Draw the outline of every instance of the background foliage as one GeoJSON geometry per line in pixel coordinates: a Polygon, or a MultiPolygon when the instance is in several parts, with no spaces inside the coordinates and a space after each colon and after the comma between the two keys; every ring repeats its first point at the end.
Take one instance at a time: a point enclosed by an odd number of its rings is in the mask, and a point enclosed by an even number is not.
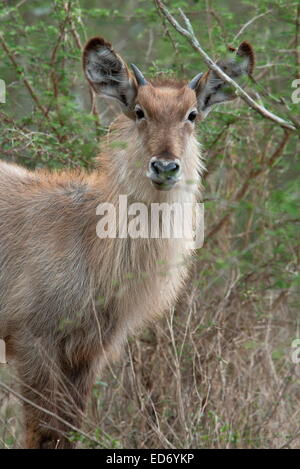
{"type": "MultiPolygon", "coordinates": [[[[206,245],[198,252],[185,293],[165,319],[147,330],[138,338],[130,339],[122,362],[112,365],[95,385],[84,430],[93,437],[93,441],[79,434],[74,436],[83,447],[152,448],[192,448],[201,447],[218,448],[295,447],[300,445],[300,367],[291,361],[291,341],[300,336],[299,325],[299,131],[288,132],[254,112],[241,100],[214,111],[200,127],[199,132],[207,167],[205,178],[206,245]]],[[[98,146],[116,109],[109,101],[94,102],[81,70],[81,47],[89,36],[102,35],[111,41],[124,58],[137,64],[147,77],[166,72],[177,77],[191,78],[206,67],[200,57],[159,15],[153,1],[123,0],[27,1],[1,1],[0,6],[0,77],[7,83],[7,103],[0,105],[0,157],[33,168],[92,167],[98,146]]],[[[180,6],[191,20],[200,43],[214,59],[225,53],[227,43],[236,47],[243,40],[251,41],[257,53],[256,82],[248,85],[248,91],[282,117],[298,120],[300,104],[292,104],[292,81],[300,76],[299,3],[285,0],[265,1],[180,0],[165,2],[175,14],[180,6]]],[[[0,391],[0,447],[20,447],[22,432],[19,404],[13,396],[0,391]]],[[[0,378],[14,387],[15,381],[10,367],[1,367],[0,378]]]]}

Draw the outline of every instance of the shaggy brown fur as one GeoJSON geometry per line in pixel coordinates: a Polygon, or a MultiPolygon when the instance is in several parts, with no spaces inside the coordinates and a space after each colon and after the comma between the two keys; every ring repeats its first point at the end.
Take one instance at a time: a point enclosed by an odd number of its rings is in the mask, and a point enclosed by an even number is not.
{"type": "Polygon", "coordinates": [[[113,124],[100,157],[102,167],[92,173],[32,171],[2,162],[0,166],[0,337],[6,341],[9,357],[14,359],[22,385],[23,396],[33,404],[24,404],[26,436],[26,447],[31,448],[67,448],[72,446],[66,435],[70,428],[68,424],[79,427],[96,372],[109,361],[117,357],[127,336],[147,322],[154,320],[175,302],[187,272],[187,259],[191,256],[184,240],[160,239],[100,239],[96,234],[98,205],[108,201],[117,207],[119,194],[127,194],[129,203],[175,202],[196,201],[202,166],[193,124],[185,120],[186,114],[197,105],[198,96],[189,86],[173,86],[166,83],[139,87],[123,61],[104,40],[94,38],[85,49],[85,68],[98,57],[101,63],[93,64],[104,80],[92,82],[94,75],[86,71],[89,80],[98,92],[115,94],[127,107],[113,124]],[[182,166],[182,179],[170,192],[157,191],[145,175],[152,155],[176,155],[182,166]],[[134,118],[133,107],[137,102],[149,117],[140,123],[134,118]],[[113,71],[127,80],[126,84],[115,83],[113,71]],[[100,46],[102,54],[97,55],[100,46]]]}

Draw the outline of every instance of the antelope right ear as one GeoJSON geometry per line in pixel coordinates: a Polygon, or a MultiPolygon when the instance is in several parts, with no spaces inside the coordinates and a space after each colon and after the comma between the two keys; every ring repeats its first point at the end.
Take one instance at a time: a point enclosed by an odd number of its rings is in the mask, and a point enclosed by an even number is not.
{"type": "MultiPolygon", "coordinates": [[[[200,114],[203,119],[216,105],[235,99],[236,95],[233,89],[224,82],[216,73],[210,70],[203,74],[199,74],[190,82],[189,86],[194,89],[197,96],[199,114],[200,114]]],[[[248,42],[244,41],[240,45],[238,49],[229,48],[230,54],[231,56],[217,62],[217,64],[222,70],[226,72],[228,76],[237,81],[243,76],[252,76],[255,63],[255,55],[252,47],[248,42]]]]}
{"type": "Polygon", "coordinates": [[[101,95],[115,99],[121,104],[125,112],[132,109],[137,92],[137,83],[129,71],[127,65],[117,53],[113,49],[111,44],[100,37],[94,37],[88,41],[83,53],[83,66],[86,78],[96,92],[101,95]]]}

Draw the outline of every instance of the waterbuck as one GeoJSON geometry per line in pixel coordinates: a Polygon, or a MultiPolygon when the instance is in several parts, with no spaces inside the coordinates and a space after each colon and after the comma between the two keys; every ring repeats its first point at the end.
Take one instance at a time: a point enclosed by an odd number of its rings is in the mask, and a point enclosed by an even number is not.
{"type": "MultiPolygon", "coordinates": [[[[194,126],[204,118],[215,105],[235,98],[235,94],[210,70],[187,82],[164,78],[147,80],[134,64],[130,69],[104,38],[96,37],[87,42],[83,55],[83,67],[87,80],[97,94],[118,100],[123,111],[112,124],[99,158],[99,168],[89,173],[72,171],[52,172],[44,170],[31,171],[5,162],[0,163],[0,338],[5,341],[8,359],[13,359],[19,376],[24,408],[25,444],[27,448],[72,448],[67,434],[71,429],[79,428],[95,375],[108,361],[117,357],[127,336],[146,323],[156,319],[175,302],[188,272],[187,262],[192,252],[185,238],[171,239],[163,238],[101,237],[97,231],[99,207],[108,202],[112,207],[118,205],[120,195],[126,195],[129,204],[142,203],[147,207],[154,203],[195,202],[198,196],[203,165],[194,126]]],[[[254,64],[253,49],[246,41],[236,50],[231,50],[230,58],[217,62],[234,80],[244,74],[251,74],[254,64]]]]}

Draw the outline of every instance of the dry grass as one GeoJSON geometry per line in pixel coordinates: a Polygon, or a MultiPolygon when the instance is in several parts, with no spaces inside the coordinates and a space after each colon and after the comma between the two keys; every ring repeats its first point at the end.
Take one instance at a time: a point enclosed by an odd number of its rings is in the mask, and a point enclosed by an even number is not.
{"type": "Polygon", "coordinates": [[[215,281],[224,285],[199,288],[191,286],[175,312],[170,312],[163,323],[144,333],[141,338],[130,343],[123,363],[106,374],[96,388],[91,407],[91,414],[98,426],[114,438],[122,447],[131,448],[200,448],[255,448],[260,447],[277,448],[287,444],[291,447],[299,447],[299,387],[300,367],[292,364],[290,345],[295,336],[296,319],[286,297],[280,298],[277,291],[262,293],[252,280],[247,293],[238,290],[242,278],[236,266],[228,272],[225,280],[223,271],[217,273],[215,281]],[[258,315],[258,304],[263,313],[258,315]]]}

